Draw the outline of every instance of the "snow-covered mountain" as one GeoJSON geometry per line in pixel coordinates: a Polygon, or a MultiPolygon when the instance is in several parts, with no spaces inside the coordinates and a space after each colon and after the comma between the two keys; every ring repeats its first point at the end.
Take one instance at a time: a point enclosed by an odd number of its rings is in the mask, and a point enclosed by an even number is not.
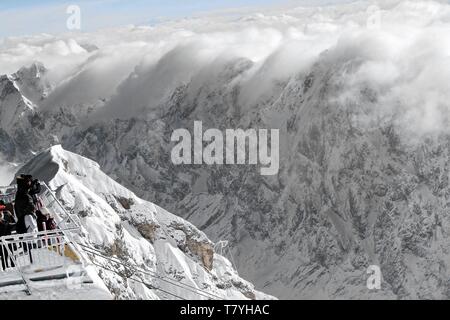
{"type": "Polygon", "coordinates": [[[225,299],[271,299],[273,298],[255,290],[253,285],[239,277],[229,260],[215,252],[213,243],[200,231],[188,222],[172,214],[150,202],[145,201],[107,176],[94,161],[64,150],[59,146],[55,146],[37,155],[18,172],[27,172],[47,183],[68,211],[80,217],[82,228],[80,240],[82,244],[99,250],[104,256],[117,258],[124,263],[140,267],[149,274],[142,274],[132,277],[123,266],[92,254],[92,262],[105,267],[96,269],[110,291],[116,299],[175,299],[179,297],[186,299],[220,298],[225,299]]]}
{"type": "MultiPolygon", "coordinates": [[[[86,207],[80,214],[91,222],[86,226],[87,239],[100,246],[95,226],[104,220],[98,210],[111,215],[111,222],[106,218],[108,246],[118,233],[115,223],[125,217],[123,231],[130,226],[138,231],[139,215],[134,208],[126,210],[117,198],[134,199],[137,211],[146,198],[194,224],[214,241],[229,240],[241,275],[265,292],[284,298],[449,298],[450,255],[447,244],[450,234],[448,212],[449,137],[448,46],[449,5],[435,2],[388,2],[377,10],[384,23],[377,29],[366,28],[366,19],[375,13],[362,3],[324,8],[297,8],[281,13],[250,16],[225,23],[206,21],[178,22],[153,29],[139,28],[117,32],[122,37],[127,59],[118,59],[122,46],[105,44],[101,36],[96,48],[63,81],[47,86],[44,68],[24,68],[13,76],[3,76],[0,85],[0,113],[8,116],[1,126],[0,152],[10,161],[26,161],[38,151],[59,143],[66,149],[96,161],[109,176],[136,194],[114,185],[105,198],[85,170],[93,164],[83,162],[71,174],[76,180],[55,178],[55,188],[67,183],[61,194],[73,209],[78,200],[86,207]],[[170,160],[170,134],[177,128],[192,128],[194,121],[203,121],[204,128],[280,128],[280,172],[277,176],[263,177],[255,166],[174,166],[170,160]],[[382,290],[370,290],[366,288],[367,267],[379,264],[383,275],[382,290]],[[80,182],[83,191],[76,200],[74,181],[80,182]],[[88,205],[84,198],[94,199],[99,208],[88,205]]],[[[151,209],[148,218],[172,235],[171,222],[160,221],[158,209],[151,209]]],[[[58,148],[37,157],[64,159],[58,148]]],[[[189,251],[185,254],[198,265],[205,260],[189,251]]],[[[125,245],[133,252],[137,250],[133,240],[125,245]]],[[[130,257],[140,264],[142,256],[130,257]]],[[[66,161],[56,160],[60,169],[66,161]]],[[[66,175],[61,169],[56,177],[66,175]]]]}
{"type": "Polygon", "coordinates": [[[45,79],[46,68],[40,63],[34,63],[29,66],[25,66],[12,75],[4,75],[0,76],[0,153],[6,160],[13,161],[19,161],[29,160],[34,153],[34,151],[38,151],[55,143],[52,139],[43,135],[42,128],[38,122],[38,104],[44,100],[51,87],[45,79]]]}

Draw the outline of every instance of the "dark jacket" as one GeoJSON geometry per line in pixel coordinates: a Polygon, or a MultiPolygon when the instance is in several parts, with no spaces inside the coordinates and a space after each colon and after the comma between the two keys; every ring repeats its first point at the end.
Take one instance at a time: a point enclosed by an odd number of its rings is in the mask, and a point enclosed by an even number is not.
{"type": "Polygon", "coordinates": [[[32,183],[29,193],[31,196],[36,207],[39,203],[39,198],[38,196],[41,192],[41,186],[38,180],[33,180],[32,183]]]}
{"type": "Polygon", "coordinates": [[[8,211],[4,211],[0,212],[0,237],[7,236],[11,235],[11,234],[15,227],[15,220],[12,214],[8,211]]]}
{"type": "Polygon", "coordinates": [[[44,214],[39,210],[36,211],[36,212],[38,228],[39,231],[47,231],[54,230],[57,228],[56,221],[49,215],[44,214]]]}
{"type": "Polygon", "coordinates": [[[35,210],[35,206],[32,198],[29,194],[27,188],[18,188],[16,195],[15,202],[15,207],[14,205],[16,215],[18,222],[17,220],[16,230],[18,234],[22,234],[27,232],[25,224],[25,216],[27,215],[34,214],[35,210]]]}
{"type": "Polygon", "coordinates": [[[15,203],[15,212],[18,220],[22,219],[25,215],[34,213],[35,211],[35,206],[32,198],[26,190],[18,190],[16,194],[15,203]]]}

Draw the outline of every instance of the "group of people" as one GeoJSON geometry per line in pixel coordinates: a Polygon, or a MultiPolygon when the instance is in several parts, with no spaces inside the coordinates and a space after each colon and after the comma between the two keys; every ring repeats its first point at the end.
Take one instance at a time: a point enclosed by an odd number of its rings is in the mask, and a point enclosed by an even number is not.
{"type": "MultiPolygon", "coordinates": [[[[41,186],[38,180],[29,175],[21,175],[16,179],[17,185],[17,189],[14,202],[8,204],[0,200],[0,237],[8,236],[15,234],[35,233],[37,232],[56,229],[56,224],[54,219],[48,214],[43,213],[43,205],[39,195],[41,192],[41,186]]],[[[5,269],[5,262],[8,250],[0,246],[0,260],[2,260],[2,268],[5,269]],[[2,259],[2,254],[5,259],[2,259]]]]}
{"type": "Polygon", "coordinates": [[[38,232],[38,225],[37,218],[38,211],[42,208],[42,204],[39,199],[38,195],[41,191],[41,187],[39,181],[34,179],[31,175],[22,175],[16,179],[17,188],[14,206],[17,219],[16,231],[18,234],[38,232]]]}

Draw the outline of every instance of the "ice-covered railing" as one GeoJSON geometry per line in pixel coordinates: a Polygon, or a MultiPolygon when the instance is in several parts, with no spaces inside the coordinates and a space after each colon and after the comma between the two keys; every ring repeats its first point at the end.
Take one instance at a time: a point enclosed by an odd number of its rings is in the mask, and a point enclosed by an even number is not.
{"type": "Polygon", "coordinates": [[[3,245],[0,251],[2,256],[4,257],[3,262],[6,269],[23,268],[33,264],[35,268],[42,270],[64,265],[66,261],[61,257],[70,256],[75,261],[80,261],[79,257],[73,251],[70,247],[70,243],[66,240],[63,232],[59,230],[53,230],[29,234],[19,234],[2,237],[3,245]]]}
{"type": "Polygon", "coordinates": [[[17,234],[0,238],[0,249],[1,259],[0,274],[11,275],[17,274],[21,279],[27,293],[31,295],[30,282],[34,280],[42,281],[47,279],[52,280],[55,276],[66,275],[69,267],[74,271],[74,267],[78,266],[77,270],[81,272],[83,265],[82,260],[75,246],[61,230],[53,230],[36,233],[22,234],[17,234]]]}
{"type": "Polygon", "coordinates": [[[40,196],[42,201],[44,205],[44,210],[48,211],[50,214],[56,221],[59,229],[66,230],[64,229],[69,229],[72,231],[76,231],[73,229],[80,229],[81,224],[78,216],[66,210],[66,209],[63,205],[57,198],[53,191],[49,188],[47,184],[42,183],[43,190],[40,196]]]}
{"type": "MultiPolygon", "coordinates": [[[[74,240],[74,236],[80,229],[80,222],[77,216],[67,211],[50,188],[43,182],[40,196],[44,206],[42,210],[45,213],[49,213],[57,221],[57,229],[34,233],[20,234],[14,234],[0,238],[0,276],[8,274],[16,274],[20,276],[28,294],[31,294],[30,285],[30,278],[39,274],[44,277],[49,277],[48,273],[53,274],[59,270],[64,273],[68,266],[73,267],[78,265],[82,269],[83,264],[87,262],[85,255],[83,251],[74,240]]],[[[13,209],[12,204],[15,198],[16,190],[15,186],[0,187],[0,198],[13,209]]]]}

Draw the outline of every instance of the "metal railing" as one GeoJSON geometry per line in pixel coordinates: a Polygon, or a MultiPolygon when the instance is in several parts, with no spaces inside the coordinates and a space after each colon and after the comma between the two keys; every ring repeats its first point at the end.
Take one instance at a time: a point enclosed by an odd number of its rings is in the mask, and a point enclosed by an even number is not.
{"type": "Polygon", "coordinates": [[[24,234],[17,234],[0,238],[2,261],[2,266],[6,267],[6,270],[10,269],[23,271],[27,268],[33,266],[28,270],[33,271],[37,270],[42,271],[64,266],[70,259],[75,262],[80,260],[80,258],[70,244],[64,234],[61,230],[55,230],[36,233],[24,234]]]}
{"type": "Polygon", "coordinates": [[[59,229],[63,230],[66,229],[80,228],[81,224],[79,217],[75,214],[68,212],[61,203],[56,196],[53,191],[49,188],[47,184],[42,183],[44,190],[40,196],[45,208],[50,211],[51,215],[55,218],[59,229]]]}
{"type": "Polygon", "coordinates": [[[1,259],[0,271],[12,273],[17,273],[21,278],[27,294],[31,294],[30,285],[30,278],[34,275],[44,272],[51,272],[55,270],[61,269],[60,274],[68,265],[82,264],[82,258],[77,249],[66,236],[62,230],[54,230],[35,233],[11,235],[0,238],[0,261],[1,259]]]}
{"type": "MultiPolygon", "coordinates": [[[[77,216],[68,212],[64,207],[50,188],[43,182],[43,190],[40,195],[45,208],[55,220],[57,224],[56,230],[49,230],[40,232],[23,234],[16,234],[5,236],[0,238],[0,273],[5,272],[17,273],[21,277],[26,288],[26,293],[31,294],[29,277],[34,274],[54,270],[76,264],[83,264],[87,261],[85,255],[75,241],[73,235],[77,233],[80,229],[80,220],[77,216]]],[[[0,187],[0,198],[7,203],[13,203],[16,191],[15,185],[8,187],[0,187]]]]}

